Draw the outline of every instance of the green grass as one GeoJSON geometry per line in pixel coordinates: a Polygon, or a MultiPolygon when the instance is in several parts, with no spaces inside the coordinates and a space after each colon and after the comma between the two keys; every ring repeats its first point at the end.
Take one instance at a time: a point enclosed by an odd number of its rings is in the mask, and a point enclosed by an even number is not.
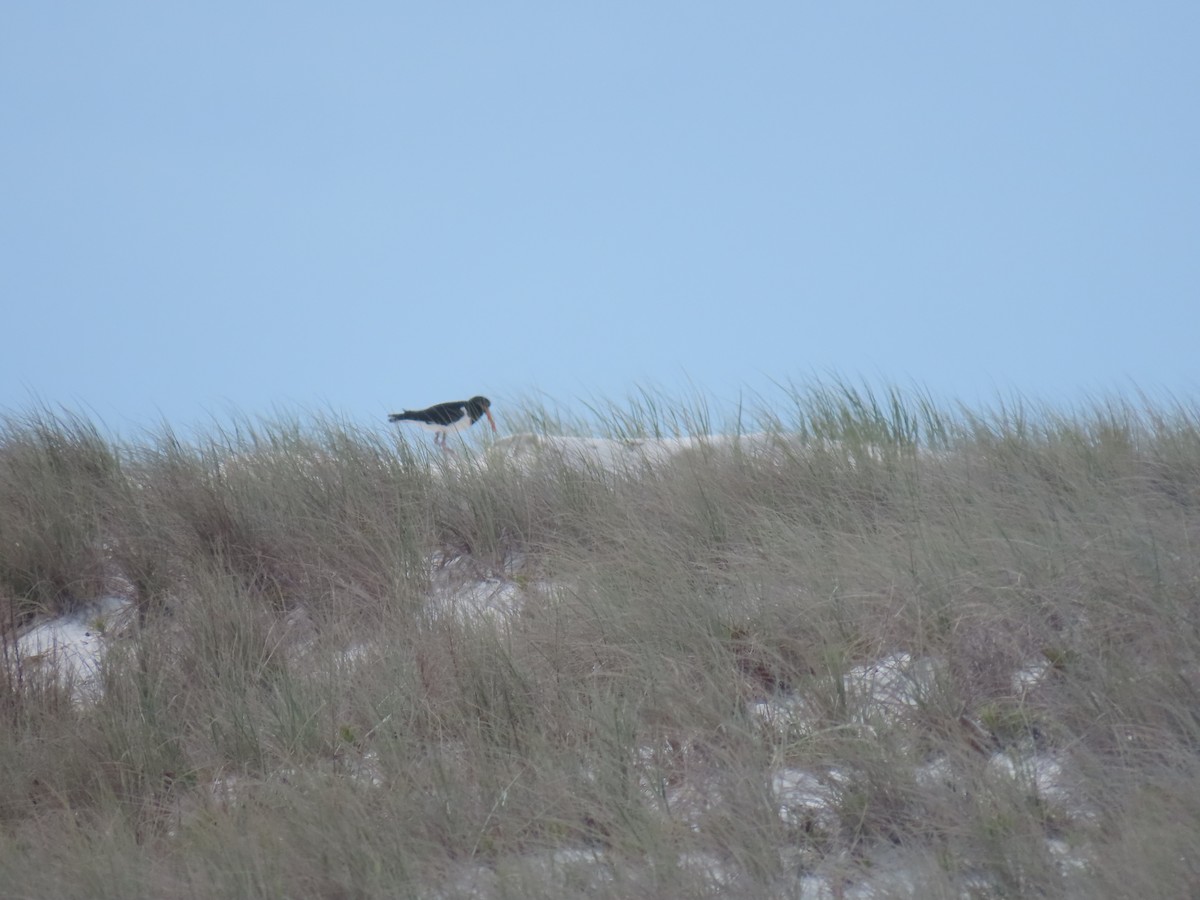
{"type": "MultiPolygon", "coordinates": [[[[1200,462],[1200,409],[1177,401],[1108,399],[1069,412],[1013,400],[986,410],[941,407],[921,393],[822,383],[790,387],[784,412],[743,407],[725,424],[699,392],[681,402],[647,389],[624,401],[591,400],[597,431],[622,440],[741,434],[688,446],[663,463],[619,470],[557,456],[551,443],[536,461],[478,442],[447,459],[408,435],[329,419],[236,421],[186,442],[168,430],[118,444],[82,418],[42,409],[0,421],[0,881],[9,897],[584,897],[798,896],[805,875],[831,886],[872,884],[917,896],[1191,896],[1200,891],[1200,462]],[[97,703],[78,703],[41,663],[18,655],[15,637],[39,615],[67,613],[112,592],[130,597],[138,615],[104,626],[108,645],[97,703]],[[436,614],[426,598],[460,578],[508,586],[525,600],[507,625],[436,614]],[[909,702],[886,708],[854,693],[849,673],[902,652],[925,667],[909,702]],[[829,791],[826,808],[780,812],[774,774],[809,772],[829,791]],[[1063,785],[1039,782],[1030,759],[1057,761],[1063,785]],[[1014,683],[1014,675],[1040,662],[1040,678],[1014,683]],[[1006,754],[1018,775],[997,774],[1006,754]]],[[[503,419],[539,434],[579,434],[586,426],[545,402],[527,401],[503,419]]]]}

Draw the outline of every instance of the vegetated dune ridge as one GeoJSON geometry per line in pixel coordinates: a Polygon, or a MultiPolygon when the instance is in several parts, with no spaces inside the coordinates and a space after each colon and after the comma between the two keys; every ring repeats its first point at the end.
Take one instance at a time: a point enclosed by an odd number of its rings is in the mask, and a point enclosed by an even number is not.
{"type": "Polygon", "coordinates": [[[326,421],[238,423],[194,443],[167,434],[116,447],[85,421],[39,413],[7,421],[0,445],[0,587],[7,610],[0,698],[10,726],[0,733],[0,879],[21,897],[126,896],[746,896],[815,897],[1190,896],[1200,888],[1193,850],[1200,835],[1200,563],[1194,550],[1200,504],[1200,419],[1193,408],[1112,401],[1066,415],[1031,406],[952,414],[895,393],[882,402],[840,386],[797,397],[793,422],[765,421],[737,436],[660,437],[676,424],[645,415],[613,419],[609,439],[523,431],[443,455],[408,437],[326,421]]]}

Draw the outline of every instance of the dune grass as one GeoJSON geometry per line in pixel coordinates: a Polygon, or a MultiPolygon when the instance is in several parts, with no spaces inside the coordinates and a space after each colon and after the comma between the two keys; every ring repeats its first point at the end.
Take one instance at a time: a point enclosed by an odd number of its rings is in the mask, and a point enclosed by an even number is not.
{"type": "MultiPolygon", "coordinates": [[[[741,410],[727,427],[697,395],[681,405],[651,392],[591,405],[602,432],[625,441],[726,432],[743,438],[679,443],[670,458],[621,470],[545,451],[531,460],[479,443],[447,459],[409,435],[329,419],[238,421],[186,442],[167,430],[116,444],[83,419],[42,409],[0,422],[0,883],[10,897],[584,897],[806,896],[1047,897],[1196,896],[1200,883],[1200,409],[1175,401],[1111,399],[1066,412],[1017,401],[984,410],[942,408],[924,395],[821,383],[791,388],[788,409],[741,410]],[[129,597],[136,614],[110,626],[98,700],[82,704],[43,661],[22,658],[16,638],[39,617],[71,612],[105,593],[129,597]],[[505,621],[438,612],[430,596],[459,582],[513,591],[522,609],[505,621]],[[895,659],[903,700],[864,699],[863,677],[895,659]],[[790,802],[788,791],[809,778],[822,803],[790,802]]],[[[528,402],[504,418],[545,434],[581,430],[549,404],[528,402]]]]}

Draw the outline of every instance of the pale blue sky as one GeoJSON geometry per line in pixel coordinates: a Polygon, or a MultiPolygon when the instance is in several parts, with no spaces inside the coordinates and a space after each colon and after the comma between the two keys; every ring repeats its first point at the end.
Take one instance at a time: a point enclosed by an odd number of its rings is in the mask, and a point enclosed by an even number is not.
{"type": "Polygon", "coordinates": [[[4,302],[0,408],[19,411],[35,401],[82,411],[122,430],[163,420],[188,426],[215,414],[327,410],[370,425],[392,410],[485,393],[498,404],[537,392],[559,401],[692,383],[718,400],[821,373],[923,387],[936,396],[975,402],[1017,392],[1057,403],[1137,387],[1194,397],[1200,377],[1200,2],[839,3],[571,2],[480,3],[110,2],[5,4],[0,14],[0,289],[4,302]]]}

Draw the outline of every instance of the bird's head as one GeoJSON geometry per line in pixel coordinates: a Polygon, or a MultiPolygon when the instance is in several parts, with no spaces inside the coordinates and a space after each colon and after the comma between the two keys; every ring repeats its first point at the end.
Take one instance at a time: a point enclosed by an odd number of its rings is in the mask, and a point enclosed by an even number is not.
{"type": "Polygon", "coordinates": [[[490,407],[491,403],[489,399],[483,396],[475,396],[468,402],[473,406],[481,410],[487,418],[494,433],[497,432],[497,427],[493,417],[490,411],[490,407]]]}

